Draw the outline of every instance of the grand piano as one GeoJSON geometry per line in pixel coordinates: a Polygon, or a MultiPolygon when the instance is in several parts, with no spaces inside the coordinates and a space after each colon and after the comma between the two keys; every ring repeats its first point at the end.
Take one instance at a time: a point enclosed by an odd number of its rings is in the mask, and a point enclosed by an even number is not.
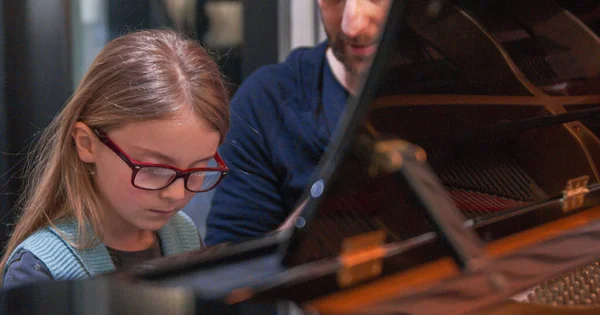
{"type": "Polygon", "coordinates": [[[154,260],[127,270],[87,280],[45,283],[24,287],[5,293],[0,310],[10,314],[45,312],[56,309],[69,314],[152,313],[190,314],[208,312],[248,312],[275,305],[295,305],[294,313],[337,314],[341,313],[396,314],[590,314],[600,312],[600,5],[597,1],[517,0],[396,0],[392,5],[375,60],[359,94],[349,101],[328,147],[290,218],[276,231],[257,239],[154,260]]]}

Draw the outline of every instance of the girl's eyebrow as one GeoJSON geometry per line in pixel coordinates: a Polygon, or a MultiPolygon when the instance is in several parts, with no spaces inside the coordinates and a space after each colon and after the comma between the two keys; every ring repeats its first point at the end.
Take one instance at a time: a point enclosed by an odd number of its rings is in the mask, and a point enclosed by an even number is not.
{"type": "MultiPolygon", "coordinates": [[[[148,153],[161,160],[166,162],[165,164],[173,166],[175,164],[176,164],[174,160],[170,157],[164,154],[154,150],[135,145],[131,147],[133,148],[148,153]]],[[[203,162],[207,161],[213,158],[215,154],[211,154],[213,155],[203,158],[201,158],[191,163],[190,165],[194,165],[203,162]]],[[[140,162],[144,162],[145,161],[141,161],[137,160],[140,162]]]]}
{"type": "Polygon", "coordinates": [[[199,163],[208,161],[213,158],[214,158],[215,154],[212,155],[206,158],[202,158],[198,160],[197,160],[190,164],[191,165],[199,164],[199,163]]]}
{"type": "Polygon", "coordinates": [[[136,150],[141,151],[145,153],[147,153],[159,159],[160,160],[170,163],[172,163],[175,161],[166,155],[154,150],[138,146],[139,145],[133,145],[132,148],[136,150]]]}

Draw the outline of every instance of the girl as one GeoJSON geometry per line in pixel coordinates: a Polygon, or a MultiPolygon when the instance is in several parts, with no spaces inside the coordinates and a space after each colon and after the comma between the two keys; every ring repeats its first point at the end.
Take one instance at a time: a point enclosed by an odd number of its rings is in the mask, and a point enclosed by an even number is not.
{"type": "Polygon", "coordinates": [[[35,281],[80,279],[100,274],[147,259],[184,252],[202,247],[199,234],[190,218],[179,212],[197,192],[207,191],[215,187],[226,173],[227,168],[216,152],[229,127],[228,91],[217,66],[204,49],[197,43],[169,30],[152,30],[132,33],[113,40],[98,55],[71,99],[45,130],[29,159],[26,171],[27,185],[19,204],[23,212],[15,227],[0,265],[4,289],[35,281]]]}

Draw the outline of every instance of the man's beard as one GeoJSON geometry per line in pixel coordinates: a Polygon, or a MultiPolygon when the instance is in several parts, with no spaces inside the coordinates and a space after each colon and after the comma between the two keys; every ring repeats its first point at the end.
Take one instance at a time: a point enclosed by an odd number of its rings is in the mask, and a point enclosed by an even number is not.
{"type": "Polygon", "coordinates": [[[329,44],[335,57],[342,63],[347,72],[353,75],[365,75],[368,69],[359,69],[358,67],[360,64],[370,60],[373,56],[349,56],[345,54],[345,44],[366,46],[371,44],[375,41],[367,36],[359,36],[355,38],[349,38],[341,34],[335,37],[330,36],[329,32],[326,32],[329,39],[329,44]]]}

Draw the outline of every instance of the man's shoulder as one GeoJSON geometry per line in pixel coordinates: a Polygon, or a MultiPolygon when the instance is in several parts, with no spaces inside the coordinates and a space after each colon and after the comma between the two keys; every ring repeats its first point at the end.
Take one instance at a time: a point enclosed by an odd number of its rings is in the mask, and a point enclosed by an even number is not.
{"type": "Polygon", "coordinates": [[[294,49],[283,62],[263,66],[259,68],[248,77],[243,83],[241,88],[248,86],[254,90],[259,89],[270,91],[280,91],[284,90],[287,93],[291,89],[297,89],[317,79],[319,67],[325,55],[325,42],[313,47],[302,47],[294,49]]]}
{"type": "Polygon", "coordinates": [[[298,47],[291,51],[285,60],[285,61],[280,64],[284,65],[291,69],[296,71],[304,69],[305,66],[308,65],[315,67],[319,67],[322,61],[325,56],[325,51],[327,47],[327,42],[323,42],[313,47],[298,47]]]}

